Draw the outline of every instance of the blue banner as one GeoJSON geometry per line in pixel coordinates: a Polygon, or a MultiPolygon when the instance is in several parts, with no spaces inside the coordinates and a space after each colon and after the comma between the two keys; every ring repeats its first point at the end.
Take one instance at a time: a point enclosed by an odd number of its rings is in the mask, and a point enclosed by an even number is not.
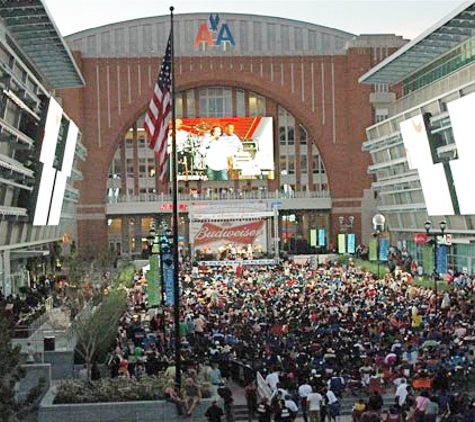
{"type": "Polygon", "coordinates": [[[169,306],[174,304],[174,277],[173,258],[172,254],[168,253],[164,253],[162,257],[162,261],[163,281],[165,296],[165,305],[169,306]]]}
{"type": "Polygon", "coordinates": [[[351,254],[354,254],[356,251],[356,235],[354,234],[348,234],[347,237],[347,252],[351,254]]]}
{"type": "Polygon", "coordinates": [[[442,274],[447,273],[447,255],[448,249],[446,245],[439,245],[437,248],[437,265],[436,270],[438,274],[442,274]]]}
{"type": "Polygon", "coordinates": [[[378,241],[378,260],[384,262],[388,261],[389,245],[389,239],[385,238],[379,238],[378,241]]]}
{"type": "Polygon", "coordinates": [[[318,246],[326,246],[326,229],[322,228],[320,229],[318,229],[318,246]]]}

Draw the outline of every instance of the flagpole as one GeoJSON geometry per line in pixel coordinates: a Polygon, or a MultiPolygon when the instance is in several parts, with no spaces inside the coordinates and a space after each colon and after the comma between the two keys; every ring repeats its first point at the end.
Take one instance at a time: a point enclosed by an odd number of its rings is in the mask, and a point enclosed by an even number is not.
{"type": "Polygon", "coordinates": [[[175,364],[176,372],[175,381],[176,389],[179,393],[181,389],[181,349],[180,326],[180,306],[179,302],[180,296],[179,269],[178,236],[178,194],[177,169],[176,132],[175,109],[175,83],[174,60],[174,34],[173,15],[174,7],[170,6],[170,15],[171,27],[170,31],[171,47],[171,98],[172,106],[171,110],[172,130],[172,155],[171,160],[172,192],[172,209],[173,257],[173,268],[174,314],[175,338],[175,364]]]}

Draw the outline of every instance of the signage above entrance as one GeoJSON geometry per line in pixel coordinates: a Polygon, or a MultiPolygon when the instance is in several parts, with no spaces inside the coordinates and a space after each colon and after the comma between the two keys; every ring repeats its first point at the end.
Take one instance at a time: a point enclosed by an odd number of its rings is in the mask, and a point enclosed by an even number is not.
{"type": "Polygon", "coordinates": [[[212,48],[221,48],[225,52],[229,46],[235,46],[234,38],[227,23],[221,23],[221,20],[218,14],[214,15],[210,13],[208,23],[205,22],[201,23],[196,34],[193,45],[195,49],[201,49],[205,51],[207,47],[212,48]]]}

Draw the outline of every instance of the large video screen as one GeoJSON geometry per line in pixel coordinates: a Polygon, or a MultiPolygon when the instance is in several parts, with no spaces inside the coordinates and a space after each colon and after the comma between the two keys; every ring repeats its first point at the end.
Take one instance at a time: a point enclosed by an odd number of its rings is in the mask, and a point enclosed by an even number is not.
{"type": "Polygon", "coordinates": [[[193,180],[222,181],[229,180],[274,179],[275,172],[272,117],[233,117],[231,118],[188,118],[176,119],[176,137],[178,180],[184,181],[193,180]]]}
{"type": "Polygon", "coordinates": [[[418,115],[400,123],[401,132],[410,168],[418,170],[425,203],[429,216],[450,215],[471,215],[475,213],[475,198],[473,194],[472,175],[473,160],[475,156],[475,143],[473,137],[475,123],[472,115],[475,107],[475,94],[469,94],[447,104],[455,146],[453,157],[441,159],[438,155],[434,158],[432,151],[438,147],[437,141],[427,126],[423,116],[418,115]]]}
{"type": "Polygon", "coordinates": [[[67,180],[70,177],[73,165],[76,144],[79,134],[79,130],[75,123],[64,116],[62,106],[53,98],[49,98],[46,112],[42,120],[39,138],[40,150],[38,168],[36,174],[36,184],[32,195],[30,209],[30,217],[34,226],[50,225],[55,226],[59,224],[62,210],[67,180]]]}

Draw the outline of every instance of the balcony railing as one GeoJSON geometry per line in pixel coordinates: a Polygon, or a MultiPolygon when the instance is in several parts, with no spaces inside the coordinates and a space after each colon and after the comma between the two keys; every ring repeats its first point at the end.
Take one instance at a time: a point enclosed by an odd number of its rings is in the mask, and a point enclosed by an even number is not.
{"type": "MultiPolygon", "coordinates": [[[[205,201],[240,200],[252,200],[260,199],[265,200],[288,199],[308,199],[329,198],[330,194],[326,191],[305,191],[285,192],[273,191],[275,192],[265,191],[250,191],[252,192],[224,190],[220,192],[212,192],[201,194],[186,194],[178,193],[178,201],[205,201]]],[[[172,195],[168,194],[141,194],[139,195],[123,195],[115,197],[111,196],[106,198],[106,202],[111,204],[116,203],[145,202],[163,202],[172,201],[172,195]]]]}

